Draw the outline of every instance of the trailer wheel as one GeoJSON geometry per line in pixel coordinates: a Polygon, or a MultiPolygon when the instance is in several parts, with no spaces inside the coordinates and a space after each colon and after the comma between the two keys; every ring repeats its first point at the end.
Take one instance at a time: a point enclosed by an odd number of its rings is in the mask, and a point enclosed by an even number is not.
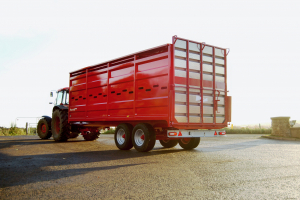
{"type": "Polygon", "coordinates": [[[161,145],[166,148],[170,148],[174,147],[178,144],[178,140],[160,140],[161,145]]]}
{"type": "Polygon", "coordinates": [[[135,126],[133,130],[132,141],[134,148],[138,151],[142,152],[146,152],[152,150],[155,144],[156,140],[155,132],[152,126],[148,124],[143,124],[143,123],[135,126]]]}
{"type": "Polygon", "coordinates": [[[128,124],[119,124],[116,129],[115,131],[114,138],[116,146],[121,150],[128,150],[132,148],[133,147],[132,140],[132,129],[133,129],[132,125],[128,124]]]}
{"type": "Polygon", "coordinates": [[[67,141],[69,132],[68,115],[67,111],[61,110],[55,110],[52,115],[52,121],[51,125],[52,135],[55,141],[67,141]]]}
{"type": "Polygon", "coordinates": [[[98,138],[99,138],[100,133],[97,129],[97,131],[94,131],[88,134],[83,135],[84,139],[87,141],[93,141],[97,139],[98,138]]]}
{"type": "Polygon", "coordinates": [[[190,150],[195,148],[199,145],[200,141],[200,137],[198,138],[184,138],[180,140],[179,139],[179,144],[183,149],[190,150]]]}
{"type": "Polygon", "coordinates": [[[79,136],[80,132],[81,131],[77,128],[79,127],[70,126],[69,128],[70,132],[68,134],[68,138],[77,138],[79,136]]]}
{"type": "Polygon", "coordinates": [[[79,134],[80,133],[75,132],[71,132],[68,134],[68,138],[77,138],[79,134]]]}
{"type": "Polygon", "coordinates": [[[39,120],[37,127],[37,132],[40,138],[43,139],[48,139],[52,136],[51,127],[51,118],[43,118],[39,120]]]}

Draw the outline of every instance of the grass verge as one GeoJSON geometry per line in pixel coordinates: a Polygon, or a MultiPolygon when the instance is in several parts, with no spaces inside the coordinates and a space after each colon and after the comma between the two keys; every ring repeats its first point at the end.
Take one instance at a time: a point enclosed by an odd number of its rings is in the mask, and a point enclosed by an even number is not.
{"type": "MultiPolygon", "coordinates": [[[[10,128],[0,127],[0,136],[11,136],[22,135],[26,135],[26,130],[25,128],[21,128],[15,127],[17,126],[13,123],[11,123],[11,127],[10,128]]],[[[30,128],[28,133],[28,135],[35,135],[36,131],[36,128],[30,128]]]]}
{"type": "Polygon", "coordinates": [[[270,134],[272,133],[272,129],[270,128],[266,129],[264,128],[232,128],[234,129],[229,128],[225,128],[226,134],[270,134]]]}

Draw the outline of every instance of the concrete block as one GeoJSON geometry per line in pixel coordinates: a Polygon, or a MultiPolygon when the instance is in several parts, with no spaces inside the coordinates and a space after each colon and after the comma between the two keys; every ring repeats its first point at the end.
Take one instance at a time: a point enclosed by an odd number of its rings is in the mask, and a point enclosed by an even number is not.
{"type": "Polygon", "coordinates": [[[271,117],[272,123],[272,135],[276,136],[287,137],[291,137],[290,125],[289,121],[290,117],[273,117],[272,119],[271,117]]]}
{"type": "Polygon", "coordinates": [[[300,138],[300,127],[292,127],[294,128],[290,128],[291,136],[291,137],[296,138],[300,138]]]}

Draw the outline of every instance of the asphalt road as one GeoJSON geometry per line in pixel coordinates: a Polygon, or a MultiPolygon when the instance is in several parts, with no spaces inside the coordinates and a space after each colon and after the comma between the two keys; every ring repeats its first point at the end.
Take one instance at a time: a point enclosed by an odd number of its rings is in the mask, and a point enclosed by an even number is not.
{"type": "Polygon", "coordinates": [[[185,151],[178,145],[174,148],[169,149],[163,148],[157,140],[155,148],[149,152],[138,152],[134,149],[127,151],[120,151],[114,144],[113,135],[101,135],[97,141],[87,142],[81,137],[62,143],[57,143],[52,140],[41,140],[34,136],[0,137],[0,199],[300,199],[300,141],[283,141],[259,138],[262,135],[227,135],[226,137],[202,138],[201,142],[197,149],[190,151],[185,151]]]}

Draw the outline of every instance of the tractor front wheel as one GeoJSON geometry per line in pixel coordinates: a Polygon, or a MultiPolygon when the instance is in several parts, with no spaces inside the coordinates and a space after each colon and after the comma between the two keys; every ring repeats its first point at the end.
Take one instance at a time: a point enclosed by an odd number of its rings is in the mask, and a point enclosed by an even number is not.
{"type": "Polygon", "coordinates": [[[51,119],[45,118],[43,118],[39,120],[37,127],[37,132],[40,138],[43,139],[48,139],[52,136],[51,127],[51,119]]]}

